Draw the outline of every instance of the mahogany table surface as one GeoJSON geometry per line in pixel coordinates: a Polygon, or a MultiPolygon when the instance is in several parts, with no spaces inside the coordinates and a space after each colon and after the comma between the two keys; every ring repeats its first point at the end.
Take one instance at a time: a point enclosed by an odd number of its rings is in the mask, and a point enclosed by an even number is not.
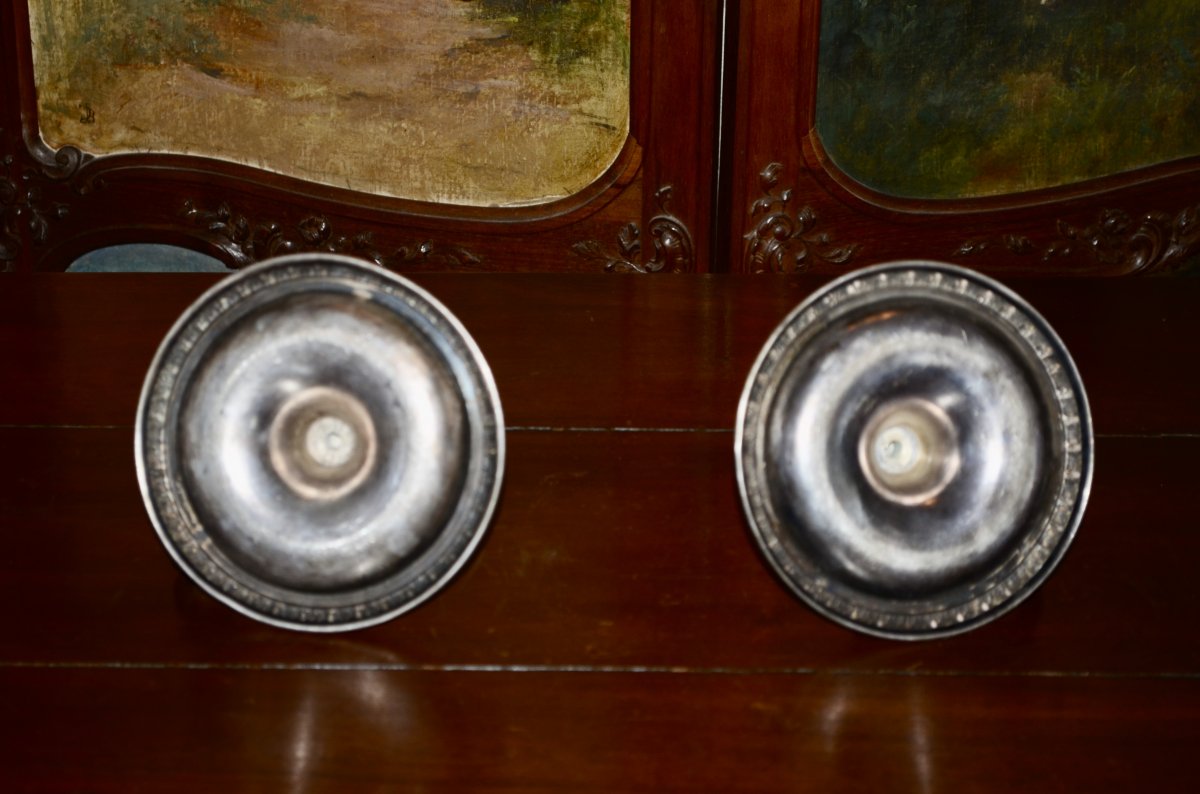
{"type": "Polygon", "coordinates": [[[413,277],[463,320],[494,370],[507,421],[507,472],[497,514],[473,560],[436,598],[390,623],[348,634],[317,635],[280,630],[247,619],[205,595],[170,561],[145,514],[133,467],[133,418],[143,375],[167,328],[217,277],[197,275],[58,274],[0,277],[0,596],[10,607],[0,641],[0,791],[374,791],[1194,791],[1199,778],[1192,755],[1200,744],[1200,524],[1195,507],[1200,454],[1200,280],[1033,280],[1010,282],[1054,327],[1074,356],[1088,390],[1096,431],[1096,474],[1089,508],[1072,549],[1044,586],[1011,613],[965,636],[901,643],[862,636],[821,618],[790,595],[758,552],[740,509],[734,477],[733,429],[738,398],[752,362],[774,326],[822,279],[724,276],[428,275],[413,277]]]}

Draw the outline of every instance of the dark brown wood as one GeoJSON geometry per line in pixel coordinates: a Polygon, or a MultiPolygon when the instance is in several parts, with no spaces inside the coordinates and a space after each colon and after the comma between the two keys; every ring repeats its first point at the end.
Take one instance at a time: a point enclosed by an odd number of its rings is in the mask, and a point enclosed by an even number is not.
{"type": "Polygon", "coordinates": [[[336,250],[370,259],[397,271],[600,271],[606,268],[699,271],[711,270],[710,217],[716,194],[712,174],[716,148],[720,5],[698,0],[665,4],[636,0],[633,4],[631,84],[631,134],[621,155],[600,179],[574,196],[548,204],[500,209],[414,202],[329,187],[253,168],[194,157],[154,154],[91,156],[71,146],[51,151],[39,138],[26,0],[3,0],[0,17],[0,270],[62,270],[87,251],[112,244],[162,242],[202,251],[236,268],[275,254],[301,250],[336,250]],[[620,250],[622,231],[634,226],[643,240],[638,250],[620,250]]]}
{"type": "Polygon", "coordinates": [[[745,272],[773,269],[753,255],[781,247],[786,268],[829,273],[895,259],[926,258],[945,260],[984,271],[1014,275],[1104,275],[1176,271],[1195,268],[1200,243],[1200,156],[1064,187],[986,198],[955,200],[913,200],[893,198],[868,189],[841,172],[828,158],[813,127],[821,0],[782,4],[763,0],[741,0],[740,7],[734,154],[728,167],[731,228],[726,256],[731,270],[745,272]],[[765,198],[773,202],[769,209],[755,210],[755,202],[765,198]]]}
{"type": "Polygon", "coordinates": [[[201,250],[235,267],[293,250],[343,250],[401,271],[754,271],[772,266],[755,257],[781,247],[788,267],[826,274],[897,258],[934,258],[1008,275],[1150,273],[1193,269],[1200,253],[1200,159],[1196,157],[1066,187],[972,200],[901,200],[873,192],[845,176],[831,163],[812,129],[820,2],[661,2],[634,0],[632,19],[631,135],[624,150],[604,177],[575,196],[538,207],[494,209],[418,203],[327,187],[255,169],[197,158],[151,154],[92,158],[71,147],[50,151],[38,137],[26,0],[4,0],[0,14],[0,256],[0,269],[61,270],[89,250],[118,243],[163,242],[201,250]]]}
{"type": "Polygon", "coordinates": [[[13,606],[0,639],[0,790],[22,791],[441,789],[535,791],[1190,790],[1189,750],[1200,738],[1200,601],[1191,580],[1200,545],[1192,510],[1200,386],[1186,364],[1196,359],[1197,283],[1185,280],[1040,280],[1014,283],[1060,332],[1084,373],[1100,432],[1093,497],[1076,542],[1045,585],[1010,614],[968,635],[934,642],[900,643],[859,636],[812,613],[771,574],[744,523],[734,483],[732,416],[745,373],[770,330],[821,278],[422,274],[417,278],[465,321],[495,369],[509,424],[507,474],[497,514],[477,555],[443,592],[407,615],[372,629],[335,637],[287,632],[245,618],[206,595],[169,560],[143,509],[134,471],[132,419],[142,375],[163,333],[213,276],[8,275],[0,285],[0,599],[13,606]]]}
{"type": "Polygon", "coordinates": [[[344,792],[365,790],[680,792],[865,791],[1190,791],[1194,784],[1192,757],[1200,713],[1200,684],[1193,680],[1112,680],[1080,678],[760,675],[639,673],[394,671],[390,670],[7,669],[0,684],[7,717],[0,728],[0,776],[9,791],[198,791],[284,790],[344,792]]]}
{"type": "Polygon", "coordinates": [[[833,168],[811,129],[819,1],[633,2],[631,138],[614,168],[580,195],[543,207],[495,210],[423,205],[311,185],[253,169],[160,154],[90,159],[37,142],[25,0],[0,0],[0,269],[22,271],[0,283],[0,598],[11,606],[0,646],[0,791],[262,790],[631,791],[1191,791],[1191,754],[1200,736],[1200,601],[1192,581],[1200,547],[1192,496],[1200,441],[1200,378],[1192,369],[1200,344],[1200,280],[1011,279],[1022,275],[1175,272],[1198,255],[1199,159],[1060,190],[963,202],[903,202],[862,189],[833,168]],[[161,241],[210,253],[237,267],[284,250],[339,249],[411,274],[464,321],[494,369],[509,426],[506,482],[495,518],[477,555],[441,594],[409,614],[367,631],[330,636],[285,632],[243,617],[206,595],[169,560],[144,512],[133,466],[133,417],[143,375],[164,333],[215,276],[49,275],[96,246],[161,241]],[[866,638],[819,617],[788,593],[759,554],[742,515],[734,481],[732,424],[746,373],[775,324],[832,273],[903,256],[952,261],[1001,274],[1056,328],[1080,366],[1099,435],[1092,501],[1074,546],[1044,586],[1011,614],[962,637],[914,644],[866,638]],[[789,277],[624,278],[599,271],[752,271],[756,199],[775,198],[782,240],[812,274],[789,277]],[[1043,257],[1070,226],[1080,237],[1065,256],[1043,257]],[[1091,232],[1122,212],[1132,224],[1104,237],[1091,232]]]}
{"type": "Polygon", "coordinates": [[[736,494],[731,433],[510,431],[509,462],[499,512],[475,561],[434,601],[383,626],[332,639],[263,627],[209,598],[171,563],[144,513],[133,469],[132,436],[128,429],[6,429],[0,430],[0,448],[16,452],[0,458],[0,513],[11,530],[0,566],[0,600],[28,605],[12,613],[0,638],[0,660],[27,663],[198,663],[233,664],[339,663],[595,666],[754,670],[797,669],[887,671],[1200,674],[1200,637],[1185,628],[1200,621],[1191,573],[1200,545],[1189,503],[1200,439],[1101,438],[1094,497],[1076,543],[1046,585],[1008,616],[960,638],[915,644],[866,638],[818,617],[788,593],[762,560],[743,520],[736,494]]]}
{"type": "MultiPolygon", "coordinates": [[[[741,278],[732,276],[656,279],[595,275],[482,275],[422,274],[416,278],[459,316],[480,345],[495,372],[508,424],[520,427],[635,427],[732,429],[745,376],[774,326],[824,279],[816,277],[741,278]]],[[[0,384],[13,384],[0,400],[0,424],[132,425],[143,374],[163,336],[186,306],[217,280],[211,275],[50,274],[6,279],[0,287],[0,384]]],[[[1200,328],[1200,280],[1029,280],[1009,282],[1056,328],[1074,357],[1089,391],[1097,433],[1200,433],[1200,376],[1183,363],[1195,360],[1200,328]]]]}

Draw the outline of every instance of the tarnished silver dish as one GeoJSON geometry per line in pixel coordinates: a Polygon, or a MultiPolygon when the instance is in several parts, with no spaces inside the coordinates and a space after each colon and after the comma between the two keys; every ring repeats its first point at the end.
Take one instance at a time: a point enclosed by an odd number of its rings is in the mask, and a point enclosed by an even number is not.
{"type": "Polygon", "coordinates": [[[776,329],[753,366],[739,406],[735,449],[739,489],[752,531],[769,564],[804,602],[841,624],[874,635],[906,639],[943,636],[975,628],[1014,607],[1044,581],[1062,557],[1082,521],[1093,470],[1093,439],[1086,395],[1075,366],[1054,331],[1022,299],[991,279],[950,265],[911,261],[864,269],[832,282],[800,305],[776,329]]]}
{"type": "Polygon", "coordinates": [[[480,541],[496,504],[504,465],[504,423],[495,383],[479,350],[462,325],[428,293],[403,278],[345,256],[304,254],[274,259],[228,277],[196,301],[167,334],[147,374],[137,414],[135,446],[139,480],[148,514],[172,558],[207,592],[246,615],[277,626],[314,631],[340,631],[378,624],[414,607],[433,595],[462,567],[480,541]]]}

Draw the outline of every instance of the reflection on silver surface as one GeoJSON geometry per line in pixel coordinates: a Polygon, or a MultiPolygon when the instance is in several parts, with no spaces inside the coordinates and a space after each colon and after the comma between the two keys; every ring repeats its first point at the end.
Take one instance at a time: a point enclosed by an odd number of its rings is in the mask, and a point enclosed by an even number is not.
{"type": "Polygon", "coordinates": [[[1046,323],[1018,297],[989,279],[965,270],[931,263],[905,262],[861,271],[834,282],[802,304],[776,330],[751,371],[739,410],[736,456],[743,504],[760,547],[787,584],[815,609],[845,625],[884,637],[915,638],[957,633],[982,624],[1015,605],[1044,580],[1065,551],[1083,514],[1092,472],[1091,426],[1084,389],[1065,349],[1046,323]]]}
{"type": "Polygon", "coordinates": [[[407,280],[352,259],[329,255],[300,255],[269,261],[228,278],[190,307],[164,341],[147,376],[138,415],[136,458],[146,506],[167,548],[186,571],[213,595],[249,616],[281,626],[322,631],[356,628],[389,619],[428,598],[458,570],[478,543],[496,502],[503,465],[503,419],[491,372],[468,334],[443,306],[407,280]]]}

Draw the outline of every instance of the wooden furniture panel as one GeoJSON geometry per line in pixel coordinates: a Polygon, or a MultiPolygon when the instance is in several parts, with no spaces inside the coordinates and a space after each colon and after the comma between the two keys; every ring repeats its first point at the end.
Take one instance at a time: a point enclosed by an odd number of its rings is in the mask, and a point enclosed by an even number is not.
{"type": "MultiPolygon", "coordinates": [[[[422,274],[415,278],[456,314],[478,341],[495,374],[508,424],[514,427],[631,427],[732,429],[746,374],[775,325],[825,279],[817,276],[751,279],[711,276],[661,280],[597,275],[482,275],[422,274]]],[[[0,398],[0,424],[132,426],[141,381],[160,341],[180,313],[218,278],[210,275],[69,274],[8,280],[0,287],[0,384],[16,384],[0,398]]],[[[1033,279],[1008,281],[1054,326],[1075,359],[1088,390],[1097,432],[1107,434],[1200,432],[1200,376],[1181,363],[1194,354],[1200,281],[1153,279],[1121,283],[1033,279]]]]}
{"type": "Polygon", "coordinates": [[[488,665],[766,670],[999,671],[1185,675],[1200,667],[1200,638],[1179,628],[1200,621],[1190,575],[1200,544],[1190,512],[1178,510],[1192,490],[1189,461],[1200,455],[1199,439],[1100,438],[1093,499],[1075,544],[1049,581],[1025,603],[996,622],[958,638],[925,643],[900,643],[861,636],[815,615],[777,581],[753,544],[735,491],[731,433],[510,431],[509,464],[498,512],[477,557],[433,602],[379,627],[334,637],[292,633],[257,624],[203,594],[169,559],[144,512],[132,467],[132,436],[128,429],[2,429],[0,443],[22,454],[6,460],[0,478],[13,485],[0,499],[0,515],[18,529],[0,566],[0,595],[12,603],[30,599],[37,607],[14,613],[0,642],[0,659],[24,663],[488,665]]]}
{"type": "Polygon", "coordinates": [[[0,344],[0,596],[14,607],[0,641],[0,791],[256,790],[649,791],[1191,791],[1190,752],[1200,738],[1200,600],[1191,581],[1200,549],[1193,502],[1195,460],[1200,456],[1199,281],[1179,279],[1041,279],[1026,276],[1176,273],[1193,269],[1200,254],[1200,162],[1195,158],[1074,186],[992,199],[903,201],[868,190],[836,170],[812,129],[820,0],[632,1],[631,137],[614,167],[581,194],[545,206],[501,210],[428,205],[330,188],[231,164],[155,154],[89,158],[69,147],[52,152],[38,140],[25,0],[0,1],[0,272],[0,344]],[[216,276],[56,275],[96,246],[164,242],[208,253],[235,268],[287,250],[341,250],[410,274],[462,319],[493,366],[508,424],[508,466],[498,510],[477,555],[440,594],[411,613],[369,630],[330,636],[289,632],[250,621],[207,596],[170,561],[144,512],[134,472],[132,423],[143,375],[164,333],[216,276]],[[733,428],[744,377],[773,327],[829,276],[896,257],[945,260],[998,274],[1046,316],[1075,358],[1089,392],[1098,439],[1093,497],[1075,543],[1047,583],[1010,614],[962,637],[910,644],[865,637],[821,618],[789,594],[755,548],[734,485],[733,428]],[[791,276],[617,277],[603,271],[772,271],[772,255],[791,276]]]}
{"type": "Polygon", "coordinates": [[[92,156],[71,145],[52,150],[39,137],[27,1],[7,0],[0,4],[0,209],[0,270],[63,270],[88,250],[121,243],[168,243],[205,252],[234,267],[292,251],[340,251],[401,271],[553,271],[654,270],[705,271],[712,268],[711,215],[716,199],[714,173],[722,7],[700,0],[666,4],[642,0],[632,2],[631,37],[630,136],[615,163],[596,182],[570,197],[545,204],[497,209],[410,201],[326,186],[250,167],[196,157],[150,153],[92,156]]]}
{"type": "Polygon", "coordinates": [[[897,258],[935,258],[1008,275],[1169,273],[1194,270],[1200,250],[1200,158],[1193,157],[1067,186],[979,199],[900,199],[878,193],[852,180],[833,164],[813,130],[821,0],[801,0],[781,6],[760,0],[673,3],[633,0],[631,29],[630,137],[621,155],[604,177],[574,196],[545,205],[496,209],[413,202],[324,186],[247,167],[191,157],[145,154],[90,157],[69,145],[53,151],[39,138],[26,0],[8,0],[0,6],[0,164],[0,267],[12,270],[61,270],[92,248],[121,243],[168,242],[212,254],[234,267],[274,254],[299,250],[337,250],[369,258],[397,271],[753,271],[778,269],[830,273],[897,258]]]}
{"type": "Polygon", "coordinates": [[[726,255],[732,271],[836,272],[894,259],[934,258],[989,272],[1017,275],[1107,275],[1194,270],[1200,250],[1200,158],[1194,157],[1057,188],[972,199],[900,199],[871,190],[842,172],[829,158],[814,128],[822,0],[805,0],[783,4],[760,0],[742,0],[739,4],[736,97],[732,153],[727,169],[730,180],[726,216],[731,219],[726,255]]]}
{"type": "Polygon", "coordinates": [[[1195,779],[1190,759],[1200,712],[1200,688],[1195,681],[995,676],[986,678],[785,674],[733,675],[721,673],[406,670],[100,669],[34,669],[6,670],[0,687],[9,717],[0,729],[0,775],[9,790],[125,792],[130,790],[227,791],[278,789],[345,792],[401,788],[408,790],[693,792],[848,791],[1058,791],[1125,792],[1133,790],[1188,791],[1195,779]]]}
{"type": "Polygon", "coordinates": [[[15,606],[0,640],[0,786],[4,791],[294,789],[343,791],[393,786],[458,790],[1065,790],[1188,790],[1187,750],[1200,738],[1200,642],[1190,628],[1200,617],[1192,573],[1200,548],[1192,507],[1197,381],[1182,363],[1196,359],[1196,285],[1186,280],[1036,281],[1015,285],[1056,325],[1078,360],[1097,412],[1097,470],[1090,506],[1073,547],[1044,586],[1010,614],[968,635],[930,642],[898,643],[861,636],[817,616],[789,594],[762,559],[744,522],[734,484],[732,414],[745,372],[770,328],[821,278],[632,278],[580,275],[426,275],[419,280],[463,319],[494,366],[510,424],[506,481],[496,515],[478,554],[438,597],[392,622],[343,636],[294,633],[258,624],[208,597],[169,560],[144,511],[134,475],[131,422],[143,370],[168,325],[214,278],[207,276],[9,276],[0,287],[0,472],[0,596],[15,606]]]}

